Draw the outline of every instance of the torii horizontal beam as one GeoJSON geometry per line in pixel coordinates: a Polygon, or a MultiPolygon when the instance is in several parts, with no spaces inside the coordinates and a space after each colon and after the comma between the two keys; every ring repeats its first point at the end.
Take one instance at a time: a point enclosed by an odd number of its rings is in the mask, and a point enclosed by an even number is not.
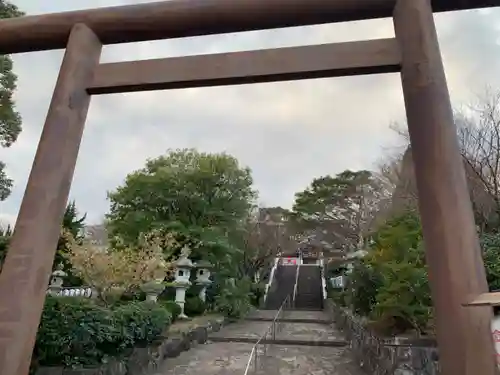
{"type": "Polygon", "coordinates": [[[90,94],[104,94],[210,86],[232,85],[305,79],[384,73],[399,72],[401,65],[401,57],[396,38],[352,42],[327,44],[214,54],[100,64],[96,69],[92,83],[87,89],[90,94]]]}
{"type": "MultiPolygon", "coordinates": [[[[0,54],[17,53],[65,48],[71,29],[75,24],[84,23],[97,35],[103,44],[112,44],[236,32],[359,20],[391,17],[396,0],[173,0],[150,3],[30,16],[0,21],[0,54]]],[[[432,0],[433,10],[437,12],[499,6],[500,0],[432,0]]]]}

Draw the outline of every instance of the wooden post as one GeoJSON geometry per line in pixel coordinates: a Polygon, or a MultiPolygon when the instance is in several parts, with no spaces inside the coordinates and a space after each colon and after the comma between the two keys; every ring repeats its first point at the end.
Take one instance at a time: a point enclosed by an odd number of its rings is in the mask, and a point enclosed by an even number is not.
{"type": "Polygon", "coordinates": [[[470,308],[461,306],[467,299],[487,291],[487,284],[462,160],[459,147],[447,85],[436,32],[430,0],[398,0],[394,12],[394,25],[402,56],[402,82],[414,163],[430,280],[442,375],[497,375],[493,343],[490,327],[493,311],[489,306],[470,308]]]}
{"type": "Polygon", "coordinates": [[[84,24],[76,24],[70,34],[61,68],[22,203],[8,253],[0,277],[0,371],[2,375],[27,375],[37,330],[46,294],[60,231],[60,227],[67,202],[90,100],[86,88],[92,80],[94,71],[99,62],[102,46],[95,34],[84,24]]]}

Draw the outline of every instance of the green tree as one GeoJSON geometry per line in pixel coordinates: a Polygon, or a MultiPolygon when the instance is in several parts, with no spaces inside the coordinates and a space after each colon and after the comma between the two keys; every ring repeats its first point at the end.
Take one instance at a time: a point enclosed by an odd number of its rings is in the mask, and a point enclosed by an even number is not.
{"type": "Polygon", "coordinates": [[[295,203],[293,207],[293,216],[304,233],[318,230],[327,237],[322,239],[346,249],[353,248],[363,244],[363,234],[369,227],[375,214],[380,208],[380,204],[385,198],[383,190],[375,177],[368,171],[351,171],[347,170],[333,177],[327,176],[314,179],[310,186],[305,190],[296,194],[295,203]]]}
{"type": "Polygon", "coordinates": [[[390,219],[372,235],[372,241],[368,255],[358,263],[349,277],[352,289],[350,300],[351,304],[356,312],[370,317],[374,320],[373,328],[383,334],[395,334],[410,330],[415,330],[421,333],[428,331],[432,312],[432,305],[423,248],[422,234],[418,212],[408,211],[399,216],[390,219]]]}
{"type": "Polygon", "coordinates": [[[226,154],[214,154],[202,153],[192,149],[171,150],[165,155],[148,161],[144,168],[128,175],[124,184],[108,195],[111,205],[110,212],[107,216],[108,227],[112,236],[118,236],[126,242],[136,242],[140,233],[146,233],[159,227],[170,226],[174,223],[180,227],[190,230],[194,228],[221,228],[229,230],[246,218],[256,195],[253,189],[251,173],[248,168],[241,168],[235,158],[226,154]]]}
{"type": "Polygon", "coordinates": [[[5,228],[0,228],[0,269],[6,256],[12,232],[10,225],[9,225],[5,228]]]}
{"type": "MultiPolygon", "coordinates": [[[[15,91],[17,78],[13,71],[13,62],[10,56],[4,55],[0,57],[0,145],[3,147],[10,147],[17,139],[22,129],[22,123],[20,114],[16,111],[13,99],[13,95],[15,91]]],[[[0,161],[0,200],[5,200],[10,194],[13,182],[5,172],[5,164],[0,161]]],[[[4,0],[0,0],[0,18],[11,18],[23,15],[23,13],[14,5],[4,0]]]]}
{"type": "Polygon", "coordinates": [[[226,305],[249,304],[248,293],[242,291],[241,295],[242,299],[215,299],[227,285],[229,279],[239,280],[239,266],[242,250],[235,238],[240,234],[253,205],[257,193],[252,188],[251,171],[247,168],[242,168],[234,157],[226,154],[211,154],[199,152],[193,149],[170,150],[166,155],[148,161],[145,167],[128,175],[124,184],[108,194],[111,203],[110,212],[107,216],[107,225],[111,238],[116,238],[127,245],[136,243],[141,233],[148,233],[154,230],[163,230],[174,234],[179,247],[174,251],[169,250],[165,260],[170,260],[178,255],[182,247],[186,246],[193,250],[190,257],[194,262],[201,259],[207,260],[216,266],[214,282],[208,292],[208,302],[217,305],[223,310],[240,310],[234,306],[226,305]]]}
{"type": "Polygon", "coordinates": [[[493,234],[485,234],[481,235],[481,245],[483,253],[483,258],[487,276],[487,280],[489,285],[490,290],[495,291],[500,291],[500,233],[495,233],[493,234]]]}
{"type": "Polygon", "coordinates": [[[85,224],[86,214],[80,217],[74,200],[67,205],[64,215],[62,225],[62,232],[59,238],[55,258],[53,264],[53,268],[61,266],[63,271],[68,275],[65,279],[65,286],[78,286],[82,285],[82,280],[73,273],[73,268],[69,258],[70,243],[67,235],[69,234],[73,239],[79,243],[83,240],[83,231],[85,224]]]}

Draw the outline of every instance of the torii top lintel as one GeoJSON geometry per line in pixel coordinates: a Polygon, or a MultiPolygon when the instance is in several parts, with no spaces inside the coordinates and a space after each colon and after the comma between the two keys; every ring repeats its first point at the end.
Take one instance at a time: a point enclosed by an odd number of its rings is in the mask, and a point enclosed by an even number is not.
{"type": "MultiPolygon", "coordinates": [[[[0,54],[60,49],[65,47],[71,28],[78,23],[84,23],[92,29],[104,44],[112,44],[183,37],[317,24],[391,17],[396,0],[173,0],[151,3],[121,6],[23,17],[0,21],[0,54]]],[[[433,10],[437,12],[500,6],[500,0],[432,0],[433,10]]]]}

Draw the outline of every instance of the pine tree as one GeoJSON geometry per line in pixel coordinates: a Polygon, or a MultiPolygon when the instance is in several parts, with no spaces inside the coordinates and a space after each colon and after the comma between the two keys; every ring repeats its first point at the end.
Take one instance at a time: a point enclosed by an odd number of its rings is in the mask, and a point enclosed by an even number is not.
{"type": "MultiPolygon", "coordinates": [[[[67,275],[65,279],[65,285],[70,286],[78,286],[82,285],[82,280],[73,274],[72,270],[72,266],[69,260],[68,254],[69,248],[68,239],[62,233],[58,242],[57,250],[53,264],[54,269],[60,266],[67,275]]],[[[86,215],[80,217],[74,200],[67,205],[64,215],[62,225],[62,231],[69,233],[78,243],[83,239],[83,231],[85,224],[86,215]]]]}

